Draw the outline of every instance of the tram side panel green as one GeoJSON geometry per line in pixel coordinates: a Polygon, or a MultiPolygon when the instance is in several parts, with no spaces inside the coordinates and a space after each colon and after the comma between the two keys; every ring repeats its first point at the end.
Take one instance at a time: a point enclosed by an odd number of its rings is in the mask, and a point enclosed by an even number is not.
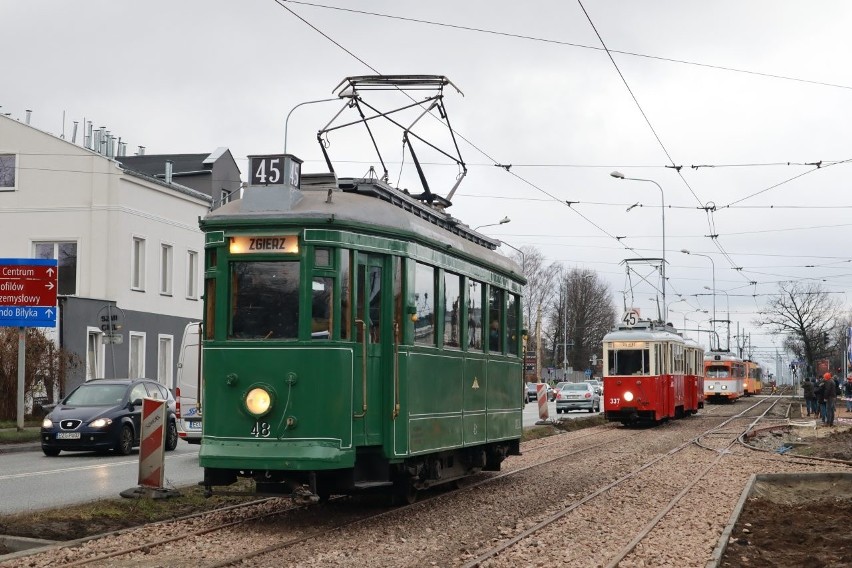
{"type": "Polygon", "coordinates": [[[285,469],[304,470],[352,467],[354,463],[352,420],[353,360],[351,349],[301,346],[208,348],[204,350],[204,433],[199,455],[201,467],[252,469],[285,469]],[[244,403],[246,394],[258,385],[272,390],[272,407],[269,413],[258,419],[249,414],[244,403]],[[268,424],[268,436],[262,427],[268,424]]]}
{"type": "Polygon", "coordinates": [[[464,369],[465,371],[463,383],[464,405],[464,445],[480,444],[487,441],[487,422],[486,407],[488,391],[488,383],[486,369],[486,361],[484,356],[474,356],[468,355],[465,361],[464,369]]]}
{"type": "Polygon", "coordinates": [[[488,361],[487,366],[488,385],[487,398],[487,441],[494,441],[520,437],[522,433],[522,376],[521,365],[519,361],[497,359],[488,361]]]}
{"type": "Polygon", "coordinates": [[[414,454],[462,446],[464,440],[462,413],[464,398],[462,392],[462,384],[464,367],[462,354],[436,354],[413,352],[408,356],[406,376],[409,435],[409,452],[414,454]]]}

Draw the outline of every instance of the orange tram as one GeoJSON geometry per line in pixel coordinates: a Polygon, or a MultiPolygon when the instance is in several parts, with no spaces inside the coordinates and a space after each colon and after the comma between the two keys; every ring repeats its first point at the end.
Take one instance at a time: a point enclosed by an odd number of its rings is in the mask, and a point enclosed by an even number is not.
{"type": "Polygon", "coordinates": [[[626,425],[645,423],[657,423],[670,419],[681,418],[695,413],[704,406],[703,349],[694,341],[683,338],[671,324],[642,320],[631,326],[620,326],[603,338],[604,387],[603,392],[605,417],[609,421],[616,421],[626,425]]]}
{"type": "Polygon", "coordinates": [[[717,402],[734,401],[744,396],[745,389],[746,365],[744,361],[729,351],[709,351],[704,357],[704,372],[705,376],[704,389],[705,399],[709,402],[717,402]]]}
{"type": "Polygon", "coordinates": [[[743,392],[744,390],[744,396],[748,396],[762,393],[763,369],[760,364],[750,360],[744,360],[745,368],[745,374],[743,392]]]}

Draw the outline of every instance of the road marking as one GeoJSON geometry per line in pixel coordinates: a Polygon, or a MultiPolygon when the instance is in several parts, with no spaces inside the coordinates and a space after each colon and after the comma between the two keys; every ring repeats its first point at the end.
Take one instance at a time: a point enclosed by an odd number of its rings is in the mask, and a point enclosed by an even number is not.
{"type": "MultiPolygon", "coordinates": [[[[0,475],[0,480],[15,479],[31,476],[40,476],[77,471],[94,470],[94,469],[118,467],[128,465],[138,465],[138,458],[136,460],[84,466],[71,467],[53,470],[40,471],[6,475],[0,475]]],[[[165,459],[169,460],[178,459],[187,456],[193,457],[191,453],[179,456],[170,456],[165,459]]]]}

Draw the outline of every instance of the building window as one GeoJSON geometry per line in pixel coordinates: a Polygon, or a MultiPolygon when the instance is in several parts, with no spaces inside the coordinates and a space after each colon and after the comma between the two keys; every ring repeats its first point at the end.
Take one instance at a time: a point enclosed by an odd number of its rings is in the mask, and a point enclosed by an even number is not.
{"type": "Polygon", "coordinates": [[[158,335],[158,374],[157,379],[160,384],[168,388],[172,387],[173,365],[173,336],[169,335],[158,335]]]}
{"type": "Polygon", "coordinates": [[[16,188],[16,156],[12,154],[0,154],[0,191],[14,191],[16,188]]]}
{"type": "Polygon", "coordinates": [[[140,290],[144,291],[145,287],[145,239],[140,237],[133,237],[132,243],[131,260],[131,288],[135,290],[140,290]]]}
{"type": "Polygon", "coordinates": [[[77,242],[34,242],[34,257],[40,259],[56,259],[58,264],[58,282],[57,293],[60,295],[75,295],[77,292],[76,286],[77,274],[77,242]]]}
{"type": "Polygon", "coordinates": [[[198,299],[198,256],[198,252],[190,250],[187,255],[186,286],[186,298],[195,300],[198,299]]]}
{"type": "Polygon", "coordinates": [[[128,378],[140,378],[144,377],[145,371],[145,334],[140,332],[131,332],[129,333],[130,345],[130,356],[128,378]]]}
{"type": "Polygon", "coordinates": [[[99,378],[103,378],[103,360],[104,354],[102,337],[103,333],[99,330],[95,328],[88,328],[87,333],[86,370],[86,381],[99,378]]]}
{"type": "Polygon", "coordinates": [[[166,244],[161,244],[161,251],[160,274],[160,293],[163,295],[172,295],[172,289],[173,257],[173,246],[166,244]]]}

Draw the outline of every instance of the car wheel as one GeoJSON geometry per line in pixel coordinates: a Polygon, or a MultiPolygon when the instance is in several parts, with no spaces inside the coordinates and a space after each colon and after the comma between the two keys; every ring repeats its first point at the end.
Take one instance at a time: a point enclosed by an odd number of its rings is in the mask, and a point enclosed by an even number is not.
{"type": "Polygon", "coordinates": [[[594,403],[588,410],[589,413],[594,413],[595,409],[594,408],[594,403]]]}
{"type": "Polygon", "coordinates": [[[42,446],[42,450],[45,455],[50,457],[54,457],[59,455],[61,450],[56,448],[51,448],[42,446]]]}
{"type": "Polygon", "coordinates": [[[129,455],[132,450],[134,438],[133,431],[130,426],[125,424],[122,428],[115,449],[119,453],[123,455],[129,455]]]}
{"type": "Polygon", "coordinates": [[[178,444],[178,435],[176,427],[176,423],[170,420],[165,444],[165,451],[171,451],[175,450],[178,444]]]}

